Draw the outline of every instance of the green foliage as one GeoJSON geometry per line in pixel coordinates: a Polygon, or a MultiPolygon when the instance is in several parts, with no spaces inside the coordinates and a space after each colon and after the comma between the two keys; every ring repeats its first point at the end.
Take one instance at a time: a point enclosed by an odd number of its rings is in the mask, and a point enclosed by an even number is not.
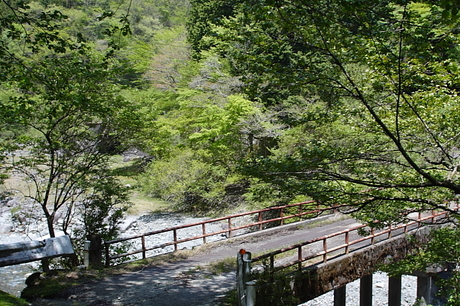
{"type": "Polygon", "coordinates": [[[292,294],[291,289],[291,285],[294,276],[285,274],[286,273],[271,272],[267,263],[263,263],[265,267],[263,272],[253,276],[256,281],[256,290],[257,294],[256,305],[284,305],[288,306],[293,305],[298,305],[300,301],[298,297],[292,294]]]}
{"type": "MultiPolygon", "coordinates": [[[[32,132],[12,139],[11,154],[16,155],[16,148],[26,147],[30,153],[25,156],[15,156],[9,162],[8,167],[24,173],[33,186],[28,196],[40,204],[47,219],[50,235],[54,236],[54,217],[58,210],[66,208],[70,212],[74,204],[78,202],[80,197],[85,197],[88,182],[96,182],[93,177],[100,177],[103,182],[105,177],[100,172],[107,168],[108,153],[113,151],[129,129],[128,125],[132,118],[126,102],[115,95],[113,86],[109,83],[100,81],[108,78],[108,62],[89,53],[70,53],[63,56],[48,56],[42,60],[29,63],[27,74],[19,73],[11,77],[11,83],[22,89],[24,93],[11,96],[9,100],[3,102],[0,108],[0,113],[4,122],[25,127],[32,132]]],[[[64,223],[63,228],[65,233],[68,225],[64,223]]]]}
{"type": "Polygon", "coordinates": [[[228,205],[219,200],[225,193],[225,186],[236,182],[234,173],[239,163],[246,155],[244,140],[245,136],[242,132],[242,127],[246,118],[258,112],[257,108],[240,96],[230,96],[216,100],[206,99],[212,95],[199,91],[186,90],[177,95],[176,107],[172,107],[168,113],[158,117],[154,124],[155,138],[150,138],[155,146],[152,151],[161,159],[152,162],[144,180],[144,189],[154,196],[158,196],[165,200],[181,205],[185,205],[194,210],[212,209],[222,205],[228,205]]]}
{"type": "Polygon", "coordinates": [[[191,65],[190,69],[188,88],[179,87],[175,92],[154,90],[140,91],[133,96],[143,107],[141,111],[151,120],[145,126],[143,130],[145,134],[143,146],[154,158],[142,181],[145,191],[149,194],[174,203],[182,209],[200,211],[229,206],[227,187],[241,184],[239,176],[235,174],[238,165],[250,152],[247,133],[250,118],[260,115],[260,107],[238,94],[233,94],[239,83],[228,76],[225,62],[211,56],[197,65],[191,65]]]}
{"type": "Polygon", "coordinates": [[[187,26],[189,41],[193,49],[195,58],[201,58],[200,51],[208,50],[212,47],[212,43],[203,39],[205,36],[212,35],[213,27],[215,26],[219,26],[226,17],[232,16],[235,12],[234,7],[242,1],[218,0],[191,0],[191,9],[190,16],[187,22],[187,26]]]}
{"type": "MultiPolygon", "coordinates": [[[[119,96],[117,86],[113,84],[119,64],[113,56],[117,47],[113,42],[102,52],[93,49],[80,32],[73,38],[66,29],[67,17],[57,10],[47,11],[37,5],[12,7],[3,2],[7,7],[7,13],[1,17],[1,51],[4,55],[0,67],[4,91],[1,98],[0,111],[1,122],[9,129],[14,129],[16,133],[2,139],[2,152],[9,154],[2,164],[5,173],[19,172],[28,187],[23,190],[22,196],[40,207],[51,237],[56,236],[56,230],[61,230],[74,238],[84,240],[87,235],[96,234],[109,238],[115,238],[120,220],[126,210],[127,194],[118,180],[111,176],[108,165],[110,155],[129,143],[128,138],[136,130],[137,114],[129,102],[119,96]],[[84,228],[77,229],[74,222],[80,216],[84,228]]],[[[126,21],[121,24],[113,23],[109,31],[112,35],[126,34],[126,21]]],[[[23,215],[30,219],[38,219],[37,213],[23,211],[23,215]]],[[[82,241],[76,241],[76,247],[82,241]]]]}
{"type": "Polygon", "coordinates": [[[2,291],[0,291],[0,306],[24,306],[29,305],[29,303],[22,299],[17,298],[9,294],[2,291]]]}
{"type": "Polygon", "coordinates": [[[460,275],[458,268],[458,264],[460,260],[460,231],[458,227],[453,227],[449,226],[438,229],[434,229],[430,234],[430,241],[423,245],[419,244],[409,256],[405,259],[382,267],[382,269],[392,275],[398,275],[415,271],[437,270],[442,272],[447,277],[436,279],[436,284],[442,289],[439,293],[446,301],[446,305],[457,305],[460,298],[460,287],[459,283],[460,275]]]}
{"type": "MultiPolygon", "coordinates": [[[[229,3],[210,0],[193,2],[189,39],[197,57],[212,52],[228,61],[232,75],[238,76],[243,83],[242,89],[248,99],[260,101],[265,106],[263,123],[280,124],[278,133],[271,134],[271,143],[262,154],[253,154],[243,169],[245,174],[254,176],[248,197],[265,201],[273,194],[279,202],[286,203],[299,196],[315,199],[321,204],[355,204],[355,216],[364,221],[382,220],[382,224],[402,222],[409,213],[433,209],[450,210],[450,203],[458,201],[460,186],[458,173],[459,159],[458,98],[460,57],[458,23],[458,4],[454,1],[296,1],[249,1],[229,3]],[[268,114],[273,114],[272,121],[268,120],[268,114]],[[214,13],[203,14],[212,8],[214,13]]],[[[456,255],[458,225],[454,224],[451,234],[444,233],[445,252],[440,245],[430,244],[431,253],[425,248],[411,262],[425,265],[445,261],[459,262],[456,255]]],[[[458,294],[451,292],[452,305],[458,304],[458,294]]],[[[453,282],[458,278],[454,272],[453,282]]]]}
{"type": "Polygon", "coordinates": [[[255,161],[248,169],[263,180],[270,181],[282,191],[308,195],[321,201],[359,204],[364,219],[378,218],[383,221],[396,222],[400,213],[433,207],[441,207],[444,200],[455,200],[460,191],[457,176],[459,132],[457,128],[458,85],[457,74],[459,63],[457,23],[455,19],[445,20],[445,8],[426,2],[409,2],[354,1],[352,6],[348,1],[331,2],[319,0],[306,3],[299,1],[250,1],[233,6],[231,15],[220,14],[219,24],[210,23],[210,29],[201,37],[212,46],[212,50],[229,59],[234,74],[240,75],[245,84],[244,89],[250,98],[259,99],[271,108],[279,110],[278,118],[286,122],[285,130],[275,140],[277,145],[270,147],[270,154],[255,161]],[[286,101],[303,101],[298,105],[304,112],[292,112],[294,105],[286,101]]]}
{"type": "Polygon", "coordinates": [[[225,187],[230,184],[234,183],[231,176],[231,172],[223,167],[212,163],[203,161],[203,157],[196,153],[188,149],[181,149],[176,154],[172,154],[170,158],[152,162],[142,179],[144,190],[150,195],[175,204],[178,209],[196,212],[200,212],[220,209],[224,209],[229,205],[233,205],[236,203],[225,202],[225,187]]]}

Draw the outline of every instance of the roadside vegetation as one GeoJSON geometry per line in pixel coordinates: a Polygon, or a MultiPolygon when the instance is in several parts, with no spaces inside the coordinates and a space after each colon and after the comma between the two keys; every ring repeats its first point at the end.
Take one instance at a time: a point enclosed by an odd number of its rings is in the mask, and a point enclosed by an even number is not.
{"type": "Polygon", "coordinates": [[[2,291],[0,291],[0,306],[26,306],[30,304],[28,302],[24,300],[13,296],[9,294],[2,291]]]}

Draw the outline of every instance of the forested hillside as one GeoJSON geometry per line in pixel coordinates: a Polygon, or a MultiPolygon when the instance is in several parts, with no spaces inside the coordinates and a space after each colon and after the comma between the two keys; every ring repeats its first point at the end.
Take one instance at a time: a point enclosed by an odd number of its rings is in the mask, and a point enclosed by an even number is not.
{"type": "Polygon", "coordinates": [[[261,102],[248,100],[241,90],[243,84],[238,75],[233,75],[228,61],[212,53],[204,54],[200,60],[192,60],[186,25],[191,5],[186,1],[76,2],[15,2],[1,1],[0,37],[1,73],[0,97],[1,137],[2,196],[6,203],[10,197],[21,199],[17,206],[9,209],[14,219],[21,224],[45,224],[51,237],[64,233],[72,236],[78,248],[83,247],[84,237],[96,234],[106,239],[117,237],[120,222],[132,203],[133,193],[168,203],[168,209],[197,214],[221,214],[243,207],[274,205],[294,200],[286,197],[273,197],[268,186],[241,170],[254,156],[268,156],[281,126],[275,115],[265,111],[261,102]],[[114,160],[120,160],[119,156],[134,149],[142,151],[141,158],[130,161],[119,169],[114,169],[114,160]],[[128,174],[130,185],[119,178],[128,174]],[[260,195],[269,195],[265,203],[260,195]]]}
{"type": "MultiPolygon", "coordinates": [[[[460,103],[458,94],[460,65],[458,4],[454,1],[326,1],[322,0],[304,1],[156,0],[111,2],[47,1],[18,2],[2,0],[0,18],[0,106],[3,174],[21,173],[31,187],[26,197],[38,204],[46,218],[51,236],[57,223],[67,233],[73,218],[82,218],[82,233],[103,232],[110,237],[116,235],[116,227],[129,199],[129,192],[111,171],[111,157],[135,147],[147,156],[137,164],[137,184],[145,195],[168,202],[174,209],[196,213],[217,213],[243,206],[268,206],[313,199],[323,205],[354,204],[356,217],[366,221],[382,221],[375,226],[401,221],[414,212],[438,209],[452,211],[454,226],[438,232],[438,239],[450,239],[449,252],[435,244],[417,254],[403,268],[410,270],[435,262],[459,262],[458,234],[458,214],[450,208],[460,193],[458,170],[460,159],[460,103]]],[[[451,296],[458,301],[458,290],[451,296]]]]}
{"type": "Polygon", "coordinates": [[[355,216],[368,222],[394,223],[406,219],[411,213],[434,210],[446,210],[452,212],[451,226],[434,233],[434,243],[423,246],[405,261],[388,269],[394,273],[413,271],[434,264],[451,266],[453,276],[444,293],[450,305],[459,305],[458,285],[460,253],[458,221],[459,213],[451,209],[458,201],[460,182],[458,174],[460,130],[458,126],[460,110],[459,91],[459,9],[457,1],[362,1],[358,0],[328,1],[320,0],[268,1],[236,1],[192,0],[192,10],[188,24],[189,36],[194,59],[203,59],[208,53],[217,54],[229,63],[231,74],[239,76],[246,99],[262,103],[264,115],[271,114],[280,127],[272,136],[268,154],[255,156],[244,170],[267,184],[267,188],[278,200],[306,196],[325,204],[353,204],[355,216]]]}

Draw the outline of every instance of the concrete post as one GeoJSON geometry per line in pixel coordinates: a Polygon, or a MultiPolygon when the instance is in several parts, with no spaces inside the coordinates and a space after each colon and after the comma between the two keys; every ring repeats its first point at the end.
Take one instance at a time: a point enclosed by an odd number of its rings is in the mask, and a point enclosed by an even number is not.
{"type": "Polygon", "coordinates": [[[89,267],[90,260],[89,257],[89,252],[91,244],[91,241],[87,240],[86,239],[84,246],[84,253],[83,264],[85,267],[89,267]]]}
{"type": "Polygon", "coordinates": [[[390,277],[389,278],[389,286],[388,301],[388,305],[391,306],[400,306],[401,304],[401,275],[398,276],[390,277]]]}
{"type": "Polygon", "coordinates": [[[43,272],[48,273],[46,272],[50,272],[49,263],[49,259],[47,258],[45,258],[41,260],[42,268],[43,272]]]}
{"type": "Polygon", "coordinates": [[[334,290],[334,306],[346,306],[346,285],[345,285],[334,290]]]}
{"type": "Polygon", "coordinates": [[[255,281],[251,281],[246,283],[246,306],[255,306],[256,304],[256,283],[255,281]]]}
{"type": "Polygon", "coordinates": [[[98,235],[92,235],[88,237],[89,242],[90,240],[89,259],[89,263],[93,268],[97,268],[102,267],[102,253],[103,249],[102,244],[102,238],[98,235]]]}
{"type": "Polygon", "coordinates": [[[372,306],[373,290],[373,274],[362,277],[360,280],[360,306],[372,306]]]}

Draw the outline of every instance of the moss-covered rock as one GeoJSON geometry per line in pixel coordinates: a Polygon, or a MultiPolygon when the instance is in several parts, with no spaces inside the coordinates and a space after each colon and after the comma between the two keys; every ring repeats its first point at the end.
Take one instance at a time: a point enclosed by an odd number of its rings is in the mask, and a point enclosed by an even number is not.
{"type": "Polygon", "coordinates": [[[72,271],[52,271],[45,274],[41,274],[40,277],[35,278],[34,281],[29,283],[27,287],[23,290],[20,297],[28,301],[32,301],[38,298],[47,298],[58,297],[62,295],[67,289],[78,285],[87,280],[87,276],[85,277],[78,272],[72,271]]]}

